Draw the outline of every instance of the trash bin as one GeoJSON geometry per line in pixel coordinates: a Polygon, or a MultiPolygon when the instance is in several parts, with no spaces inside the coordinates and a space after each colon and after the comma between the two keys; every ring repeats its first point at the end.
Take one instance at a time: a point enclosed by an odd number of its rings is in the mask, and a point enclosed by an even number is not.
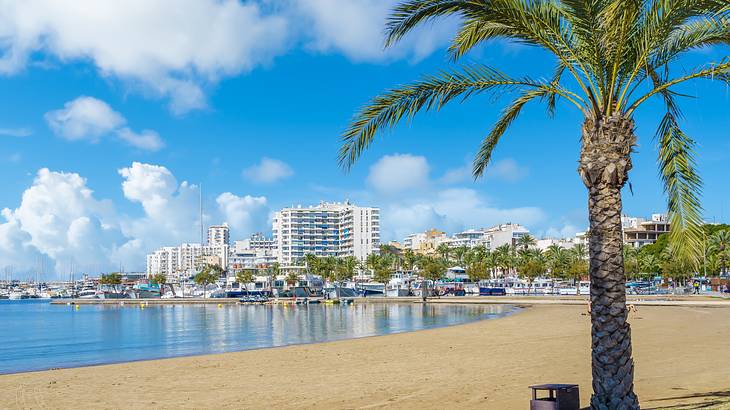
{"type": "Polygon", "coordinates": [[[579,410],[580,406],[580,402],[579,389],[578,385],[572,384],[543,384],[530,386],[532,390],[532,398],[530,404],[530,410],[579,410]],[[537,397],[540,395],[544,397],[537,397]]]}

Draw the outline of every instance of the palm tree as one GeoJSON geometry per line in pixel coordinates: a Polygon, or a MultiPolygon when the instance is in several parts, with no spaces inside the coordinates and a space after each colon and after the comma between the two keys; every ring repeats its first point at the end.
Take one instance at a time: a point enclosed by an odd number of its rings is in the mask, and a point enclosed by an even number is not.
{"type": "Polygon", "coordinates": [[[536,246],[537,242],[536,241],[531,235],[527,234],[520,236],[517,240],[517,244],[521,249],[526,250],[532,247],[536,246]]]}
{"type": "Polygon", "coordinates": [[[460,246],[455,248],[454,247],[453,251],[456,263],[462,265],[466,256],[470,249],[465,246],[460,246]]]}
{"type": "Polygon", "coordinates": [[[553,283],[556,277],[564,277],[567,273],[570,260],[568,250],[557,244],[552,244],[545,250],[544,254],[546,258],[548,267],[550,271],[553,283]]]}
{"type": "Polygon", "coordinates": [[[719,230],[710,236],[708,248],[712,254],[716,255],[718,264],[722,274],[727,274],[728,257],[730,256],[730,239],[730,230],[719,230]]]}
{"type": "Polygon", "coordinates": [[[513,265],[513,257],[511,248],[509,244],[505,244],[497,247],[494,252],[497,256],[498,265],[502,272],[502,275],[509,274],[511,273],[511,269],[513,265]]]}
{"type": "Polygon", "coordinates": [[[407,248],[404,252],[403,257],[403,267],[405,270],[412,271],[414,268],[416,261],[416,256],[413,251],[414,250],[408,249],[407,248]]]}
{"type": "Polygon", "coordinates": [[[195,275],[193,279],[195,283],[204,287],[204,298],[207,298],[207,286],[215,282],[220,276],[219,271],[214,268],[218,265],[211,266],[207,264],[204,269],[200,272],[195,275]]]}
{"type": "Polygon", "coordinates": [[[450,256],[452,250],[449,246],[449,245],[445,243],[442,243],[437,246],[436,251],[444,260],[444,261],[448,262],[449,260],[449,254],[450,256]]]}
{"type": "Polygon", "coordinates": [[[593,394],[590,404],[595,408],[638,408],[638,399],[633,391],[633,368],[630,327],[626,320],[625,279],[622,256],[621,191],[632,167],[631,156],[636,142],[634,113],[646,103],[658,98],[666,109],[657,132],[660,171],[668,198],[668,211],[672,227],[670,239],[678,256],[697,265],[701,239],[701,210],[698,194],[702,182],[695,171],[694,141],[680,129],[677,87],[695,79],[730,80],[730,60],[706,62],[687,72],[674,68],[678,59],[688,51],[707,46],[730,43],[730,4],[725,0],[404,0],[393,10],[386,27],[386,46],[391,46],[423,23],[450,16],[460,17],[460,26],[449,49],[453,60],[458,60],[477,46],[496,39],[506,39],[538,47],[555,57],[555,71],[544,78],[514,77],[493,67],[474,64],[428,76],[412,84],[395,88],[375,98],[359,112],[345,132],[339,158],[342,166],[348,170],[369,146],[380,131],[394,126],[404,119],[411,120],[420,110],[438,110],[449,102],[487,93],[517,93],[516,97],[481,144],[474,162],[473,175],[479,178],[487,168],[495,147],[526,104],[538,100],[546,103],[549,116],[555,111],[559,98],[577,108],[583,116],[579,174],[588,191],[591,295],[593,394]]]}

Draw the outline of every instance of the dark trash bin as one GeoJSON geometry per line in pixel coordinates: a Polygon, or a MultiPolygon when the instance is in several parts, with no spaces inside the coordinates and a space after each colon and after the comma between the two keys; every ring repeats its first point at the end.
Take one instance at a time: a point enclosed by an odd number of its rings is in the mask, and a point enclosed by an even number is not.
{"type": "Polygon", "coordinates": [[[530,410],[579,410],[580,406],[580,402],[579,389],[578,385],[572,384],[543,384],[530,386],[532,390],[532,398],[530,404],[530,410]]]}

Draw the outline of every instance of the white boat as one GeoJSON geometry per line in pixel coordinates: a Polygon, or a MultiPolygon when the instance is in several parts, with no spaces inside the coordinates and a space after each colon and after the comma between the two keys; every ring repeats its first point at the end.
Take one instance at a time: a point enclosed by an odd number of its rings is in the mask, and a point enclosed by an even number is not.
{"type": "Polygon", "coordinates": [[[98,298],[97,291],[93,289],[85,289],[83,290],[82,290],[78,293],[77,298],[82,299],[94,299],[98,298]]]}
{"type": "Polygon", "coordinates": [[[27,299],[28,297],[29,296],[19,291],[14,291],[9,294],[9,300],[16,300],[27,299]]]}
{"type": "Polygon", "coordinates": [[[579,283],[579,287],[571,286],[558,289],[560,295],[578,295],[578,290],[580,291],[580,295],[590,295],[590,283],[586,281],[582,281],[579,283]]]}

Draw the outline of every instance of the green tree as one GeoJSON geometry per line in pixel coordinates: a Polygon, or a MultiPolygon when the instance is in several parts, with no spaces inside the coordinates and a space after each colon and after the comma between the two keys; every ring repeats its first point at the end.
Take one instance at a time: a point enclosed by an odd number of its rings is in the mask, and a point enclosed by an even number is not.
{"type": "Polygon", "coordinates": [[[422,298],[424,302],[430,294],[430,292],[426,281],[425,280],[429,280],[435,283],[438,280],[443,276],[446,270],[446,265],[444,261],[439,259],[433,258],[429,258],[424,261],[423,268],[420,273],[424,279],[425,279],[422,283],[422,298]]]}
{"type": "Polygon", "coordinates": [[[568,266],[567,274],[573,281],[576,288],[577,295],[580,295],[580,282],[582,278],[588,275],[589,267],[588,262],[585,260],[576,258],[571,260],[568,266]]]}
{"type": "Polygon", "coordinates": [[[537,243],[535,239],[531,235],[527,234],[520,236],[517,241],[517,246],[522,249],[526,250],[532,247],[536,246],[537,243]]]}
{"type": "Polygon", "coordinates": [[[730,238],[730,230],[720,230],[710,236],[708,242],[708,251],[716,257],[721,273],[726,274],[727,272],[728,262],[730,259],[730,238]]]}
{"type": "Polygon", "coordinates": [[[291,269],[285,278],[287,285],[291,286],[295,286],[298,282],[299,281],[299,277],[295,271],[291,269]]]}
{"type": "Polygon", "coordinates": [[[436,249],[436,253],[442,257],[444,261],[448,262],[451,259],[449,258],[452,253],[452,250],[447,243],[442,243],[438,245],[436,249]]]}
{"type": "Polygon", "coordinates": [[[102,274],[100,279],[99,280],[99,284],[103,285],[107,285],[114,286],[121,284],[122,280],[122,275],[119,273],[111,273],[106,275],[102,274]]]}
{"type": "Polygon", "coordinates": [[[352,256],[348,256],[337,260],[334,273],[335,286],[336,290],[336,296],[338,300],[340,297],[340,286],[342,282],[346,281],[351,280],[355,273],[355,269],[358,267],[358,262],[356,258],[352,256]]]}
{"type": "Polygon", "coordinates": [[[253,271],[249,269],[245,269],[236,273],[236,280],[239,284],[242,290],[247,289],[246,285],[253,282],[254,280],[254,275],[253,271]]]}
{"type": "MultiPolygon", "coordinates": [[[[164,293],[164,289],[167,284],[167,277],[165,274],[159,273],[154,275],[153,274],[152,280],[151,278],[152,283],[157,283],[160,287],[161,293],[164,293]]],[[[170,284],[170,288],[174,296],[175,292],[174,287],[170,284]]]]}
{"type": "Polygon", "coordinates": [[[624,245],[623,249],[624,269],[625,272],[628,277],[634,279],[639,275],[640,271],[639,250],[633,246],[629,245],[624,245]]]}
{"type": "Polygon", "coordinates": [[[489,278],[488,267],[486,261],[474,261],[468,265],[466,269],[466,272],[471,282],[478,283],[481,281],[489,278]]]}
{"type": "Polygon", "coordinates": [[[411,271],[414,269],[416,262],[416,256],[413,251],[414,250],[408,249],[407,248],[404,252],[403,257],[403,268],[406,270],[411,271]]]}
{"type": "Polygon", "coordinates": [[[500,140],[528,102],[535,101],[545,102],[549,116],[555,112],[559,101],[574,106],[583,117],[579,165],[579,173],[588,192],[588,212],[590,224],[590,274],[592,283],[593,387],[591,406],[595,408],[639,408],[638,399],[633,391],[633,364],[625,298],[625,277],[622,256],[621,193],[632,167],[631,155],[637,142],[634,115],[647,102],[657,100],[666,108],[657,133],[660,171],[668,198],[668,210],[672,229],[670,235],[676,252],[692,263],[698,264],[701,239],[700,177],[695,173],[694,141],[680,129],[679,87],[694,79],[712,79],[719,83],[730,83],[730,60],[706,61],[688,70],[675,68],[677,61],[689,51],[707,46],[730,43],[730,7],[727,0],[516,0],[402,0],[392,12],[386,26],[386,46],[392,46],[423,23],[451,16],[459,17],[460,25],[449,49],[452,59],[459,60],[476,47],[494,40],[511,40],[538,47],[554,58],[555,70],[538,78],[514,77],[493,67],[474,64],[428,76],[410,85],[396,87],[374,99],[358,113],[344,134],[339,157],[343,167],[349,168],[371,144],[378,133],[414,116],[421,110],[438,110],[451,101],[463,101],[469,97],[482,94],[516,94],[492,130],[483,140],[474,161],[473,174],[477,177],[483,175],[500,140]]]}
{"type": "Polygon", "coordinates": [[[271,264],[271,265],[268,269],[269,279],[268,277],[269,283],[269,292],[273,292],[274,283],[275,283],[277,277],[280,273],[281,269],[280,270],[280,265],[277,261],[271,264]]]}
{"type": "Polygon", "coordinates": [[[220,277],[217,269],[214,268],[218,265],[213,265],[215,266],[206,265],[205,268],[194,276],[193,281],[197,284],[204,287],[204,298],[207,298],[207,289],[208,285],[215,283],[220,277]]]}
{"type": "Polygon", "coordinates": [[[460,246],[453,249],[453,253],[455,261],[460,265],[463,265],[468,252],[469,252],[469,248],[465,246],[460,246]]]}

